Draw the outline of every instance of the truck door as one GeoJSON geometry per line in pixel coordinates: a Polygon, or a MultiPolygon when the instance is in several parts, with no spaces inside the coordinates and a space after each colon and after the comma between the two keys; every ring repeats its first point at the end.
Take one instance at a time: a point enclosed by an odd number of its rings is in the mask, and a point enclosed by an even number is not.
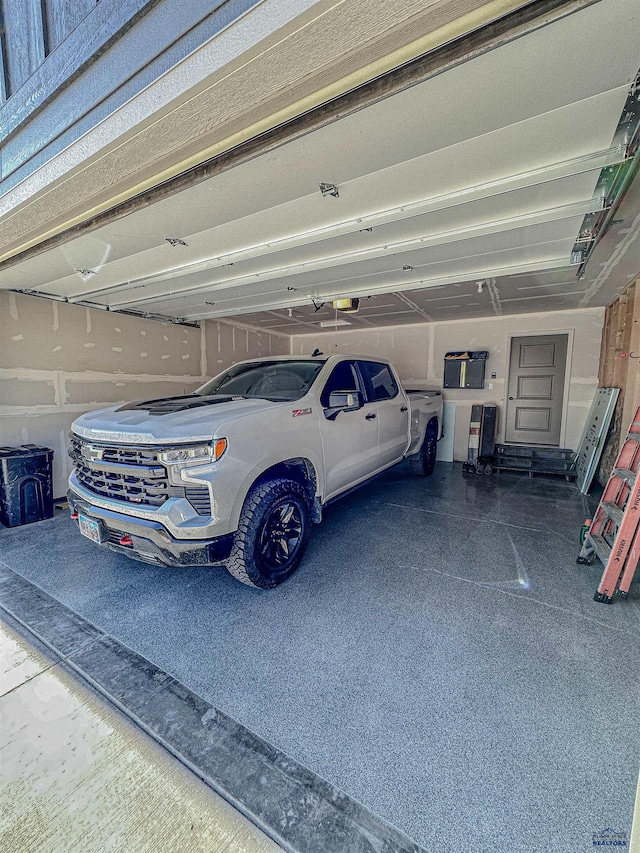
{"type": "MultiPolygon", "coordinates": [[[[320,432],[324,455],[326,484],[325,501],[373,474],[378,467],[378,429],[375,405],[367,404],[355,411],[341,411],[335,419],[329,420],[320,413],[320,432]]],[[[326,409],[329,405],[329,396],[332,391],[359,391],[364,394],[361,380],[353,361],[343,361],[336,365],[326,382],[320,397],[321,406],[326,409]]]]}
{"type": "Polygon", "coordinates": [[[378,469],[401,460],[409,445],[409,405],[405,395],[388,364],[358,359],[358,366],[364,381],[367,397],[372,403],[378,425],[378,469]]]}

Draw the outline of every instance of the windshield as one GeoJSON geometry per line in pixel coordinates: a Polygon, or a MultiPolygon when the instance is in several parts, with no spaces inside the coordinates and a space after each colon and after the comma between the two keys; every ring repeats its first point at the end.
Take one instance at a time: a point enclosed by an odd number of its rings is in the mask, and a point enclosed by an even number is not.
{"type": "Polygon", "coordinates": [[[324,360],[277,361],[244,362],[233,366],[198,389],[196,393],[203,396],[220,395],[247,398],[260,398],[276,401],[294,401],[304,396],[324,365],[324,360]]]}

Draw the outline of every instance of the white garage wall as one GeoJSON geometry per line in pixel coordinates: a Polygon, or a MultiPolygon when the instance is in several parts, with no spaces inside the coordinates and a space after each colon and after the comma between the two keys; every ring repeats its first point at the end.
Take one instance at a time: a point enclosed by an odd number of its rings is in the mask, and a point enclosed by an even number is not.
{"type": "Polygon", "coordinates": [[[504,407],[510,344],[510,336],[564,332],[569,333],[568,378],[561,444],[575,450],[579,443],[589,407],[598,384],[598,371],[604,308],[522,315],[387,327],[379,329],[344,330],[292,337],[292,354],[309,354],[318,346],[325,354],[344,353],[384,357],[393,362],[405,384],[415,387],[442,389],[444,355],[447,351],[472,350],[489,350],[484,390],[444,390],[445,399],[456,403],[454,454],[456,460],[466,460],[469,419],[473,403],[497,402],[500,408],[499,441],[504,440],[504,407]],[[490,379],[492,372],[496,372],[496,379],[490,379]]]}
{"type": "Polygon", "coordinates": [[[234,363],[254,356],[289,353],[289,338],[228,322],[206,321],[196,328],[108,312],[15,293],[0,292],[0,446],[14,446],[30,443],[51,447],[54,451],[54,496],[59,497],[66,493],[70,464],[67,454],[67,437],[73,420],[85,412],[131,401],[191,393],[208,378],[234,363]]]}
{"type": "Polygon", "coordinates": [[[567,396],[562,445],[576,449],[596,386],[604,309],[596,309],[399,326],[368,330],[328,332],[289,338],[229,322],[204,321],[202,330],[136,318],[0,291],[0,445],[41,444],[54,448],[54,486],[57,497],[65,493],[68,470],[66,439],[72,421],[82,412],[128,401],[191,392],[205,379],[237,361],[262,355],[311,352],[318,346],[326,353],[338,352],[387,357],[395,364],[403,380],[417,387],[441,388],[444,353],[449,350],[486,349],[490,352],[484,391],[445,391],[445,398],[457,405],[454,450],[455,459],[465,459],[471,403],[496,401],[503,410],[510,335],[567,332],[570,338],[567,396]]]}

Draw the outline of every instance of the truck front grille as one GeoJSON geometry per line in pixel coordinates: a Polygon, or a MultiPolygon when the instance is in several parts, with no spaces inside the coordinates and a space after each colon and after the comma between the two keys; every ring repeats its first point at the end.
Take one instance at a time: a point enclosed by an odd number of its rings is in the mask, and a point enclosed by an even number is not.
{"type": "Polygon", "coordinates": [[[71,433],[69,454],[73,462],[78,480],[86,489],[100,496],[123,501],[159,507],[171,497],[182,497],[188,500],[199,515],[211,516],[211,507],[208,487],[181,487],[170,485],[166,468],[158,461],[157,450],[143,447],[127,447],[86,441],[71,433]]]}

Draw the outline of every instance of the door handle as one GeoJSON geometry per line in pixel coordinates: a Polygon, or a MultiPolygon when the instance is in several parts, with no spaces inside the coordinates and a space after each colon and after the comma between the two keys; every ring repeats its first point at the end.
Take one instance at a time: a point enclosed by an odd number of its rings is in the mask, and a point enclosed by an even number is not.
{"type": "Polygon", "coordinates": [[[406,412],[408,409],[408,407],[406,406],[402,406],[400,409],[401,412],[406,412]]]}
{"type": "Polygon", "coordinates": [[[509,396],[509,397],[508,399],[512,401],[514,399],[513,396],[509,396]]]}
{"type": "Polygon", "coordinates": [[[374,413],[370,413],[365,416],[366,421],[367,420],[371,420],[376,418],[376,414],[374,413]]]}

